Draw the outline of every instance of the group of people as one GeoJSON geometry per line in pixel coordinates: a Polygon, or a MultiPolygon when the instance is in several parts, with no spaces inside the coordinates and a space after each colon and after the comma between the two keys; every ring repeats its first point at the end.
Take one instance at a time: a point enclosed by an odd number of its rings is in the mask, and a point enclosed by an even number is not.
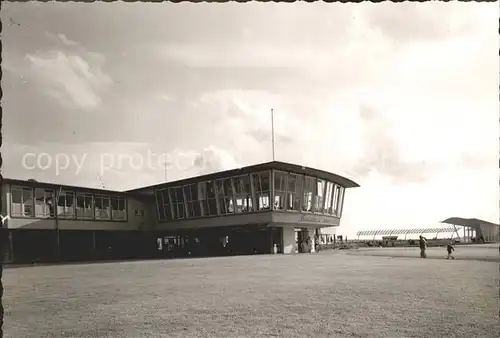
{"type": "Polygon", "coordinates": [[[298,252],[301,253],[311,253],[312,251],[312,242],[311,237],[307,237],[307,239],[305,240],[297,240],[296,244],[298,249],[298,252]]]}
{"type": "MultiPolygon", "coordinates": [[[[426,238],[421,235],[419,236],[420,256],[422,258],[427,258],[426,250],[427,248],[427,242],[426,238]]],[[[447,259],[455,259],[453,255],[452,256],[452,252],[454,252],[454,248],[451,242],[450,241],[447,245],[446,250],[447,248],[447,259]]]]}

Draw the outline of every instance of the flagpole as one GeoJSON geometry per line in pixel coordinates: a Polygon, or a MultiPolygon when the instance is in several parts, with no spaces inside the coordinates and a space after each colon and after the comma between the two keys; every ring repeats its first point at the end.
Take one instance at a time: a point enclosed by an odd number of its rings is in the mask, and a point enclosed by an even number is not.
{"type": "Polygon", "coordinates": [[[165,155],[164,170],[165,182],[167,182],[167,162],[166,158],[167,160],[166,153],[165,155]]]}
{"type": "Polygon", "coordinates": [[[272,160],[275,161],[275,147],[274,130],[274,111],[271,107],[271,123],[272,141],[272,160]]]}

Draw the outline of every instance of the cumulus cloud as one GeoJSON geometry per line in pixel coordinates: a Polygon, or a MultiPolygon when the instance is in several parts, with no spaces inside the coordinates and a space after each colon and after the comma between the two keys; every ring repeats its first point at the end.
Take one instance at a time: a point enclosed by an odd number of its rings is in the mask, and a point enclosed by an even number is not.
{"type": "MultiPolygon", "coordinates": [[[[80,48],[73,51],[68,51],[57,48],[46,51],[40,51],[34,54],[26,54],[25,59],[29,65],[34,79],[39,86],[41,90],[64,105],[72,105],[87,110],[93,109],[101,105],[102,101],[101,95],[110,87],[113,82],[109,75],[104,72],[103,67],[105,62],[105,58],[102,54],[85,52],[80,48]]],[[[66,46],[77,46],[76,42],[69,40],[63,33],[56,36],[51,34],[51,38],[56,39],[66,46]]]]}
{"type": "Polygon", "coordinates": [[[349,171],[358,176],[367,176],[371,171],[375,171],[399,182],[408,182],[424,180],[427,177],[429,168],[425,163],[413,162],[408,161],[401,155],[402,151],[398,145],[398,140],[393,137],[393,127],[390,120],[387,119],[374,108],[366,105],[360,105],[360,116],[364,133],[363,138],[364,144],[362,157],[349,171]]]}
{"type": "Polygon", "coordinates": [[[162,94],[157,97],[162,100],[164,101],[169,102],[170,102],[174,100],[174,97],[172,95],[166,94],[162,94]]]}
{"type": "Polygon", "coordinates": [[[471,18],[477,18],[481,10],[481,6],[473,7],[463,3],[441,3],[437,2],[429,3],[421,3],[409,2],[397,6],[387,3],[367,6],[363,8],[363,13],[368,23],[371,27],[379,29],[384,35],[392,39],[396,42],[402,43],[424,41],[441,41],[450,37],[463,35],[474,30],[477,26],[477,20],[471,20],[471,18]],[[447,13],[446,19],[438,13],[445,9],[447,13]],[[462,13],[466,9],[469,15],[465,16],[462,13]]]}
{"type": "Polygon", "coordinates": [[[207,174],[219,171],[234,169],[238,167],[237,163],[233,156],[228,152],[223,149],[213,146],[211,146],[206,148],[195,156],[193,166],[196,170],[198,175],[207,174]]]}
{"type": "Polygon", "coordinates": [[[384,114],[388,107],[381,104],[376,104],[372,97],[364,95],[357,96],[354,102],[366,99],[368,103],[351,107],[343,105],[340,97],[324,97],[318,102],[314,94],[294,98],[287,96],[285,100],[280,96],[257,91],[221,91],[209,93],[202,96],[201,101],[219,107],[221,121],[224,120],[223,127],[225,134],[229,130],[236,140],[235,144],[243,151],[259,151],[269,161],[271,153],[271,118],[270,107],[275,107],[274,112],[276,153],[277,159],[304,163],[324,169],[339,172],[359,180],[368,177],[373,170],[396,182],[413,182],[425,180],[432,171],[431,164],[406,158],[395,135],[396,126],[384,114]],[[293,154],[291,149],[302,149],[306,144],[310,146],[309,150],[300,154],[293,154]],[[303,104],[302,100],[318,104],[303,104]],[[228,130],[228,119],[232,124],[228,130]]]}
{"type": "Polygon", "coordinates": [[[57,43],[61,43],[66,46],[72,46],[70,47],[78,46],[78,43],[74,41],[67,38],[65,34],[60,33],[58,34],[54,34],[47,32],[46,33],[47,37],[57,43]]]}
{"type": "Polygon", "coordinates": [[[252,90],[222,90],[204,93],[200,98],[200,102],[207,105],[211,105],[218,112],[217,117],[222,132],[226,133],[229,129],[234,137],[237,150],[246,151],[263,146],[271,148],[272,128],[271,109],[274,109],[274,135],[276,145],[287,146],[305,139],[309,139],[314,133],[310,125],[306,123],[294,112],[289,110],[282,96],[264,91],[252,90]],[[227,127],[230,123],[231,128],[227,127]]]}

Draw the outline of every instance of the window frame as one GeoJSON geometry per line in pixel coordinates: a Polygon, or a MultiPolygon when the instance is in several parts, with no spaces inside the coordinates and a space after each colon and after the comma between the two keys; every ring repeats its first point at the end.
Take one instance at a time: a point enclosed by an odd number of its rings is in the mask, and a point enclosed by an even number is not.
{"type": "Polygon", "coordinates": [[[64,190],[60,189],[57,194],[56,198],[57,202],[56,208],[57,218],[63,220],[72,220],[76,219],[76,194],[74,190],[64,190]],[[63,211],[62,213],[59,213],[59,206],[60,200],[64,195],[64,202],[63,211]],[[68,206],[67,200],[70,195],[72,198],[72,206],[68,206]],[[71,214],[67,213],[67,210],[72,210],[71,214]]]}
{"type": "Polygon", "coordinates": [[[215,181],[217,193],[217,198],[219,202],[219,207],[220,215],[233,215],[235,212],[235,204],[234,189],[232,177],[228,177],[226,178],[216,179],[215,181]],[[229,186],[230,192],[226,191],[229,186]]]}
{"type": "Polygon", "coordinates": [[[35,201],[34,188],[32,187],[20,185],[10,185],[10,217],[15,218],[36,218],[35,205],[35,201]],[[20,193],[21,200],[20,203],[14,203],[13,192],[15,191],[21,192],[20,193]],[[24,192],[31,192],[31,207],[29,204],[25,203],[24,192]],[[19,204],[20,206],[21,210],[20,214],[14,214],[14,204],[19,204]],[[25,210],[25,206],[30,206],[31,208],[31,213],[26,214],[25,210]]]}
{"type": "Polygon", "coordinates": [[[265,170],[263,171],[254,172],[250,174],[253,192],[255,203],[254,210],[257,212],[261,212],[272,211],[271,199],[272,195],[272,170],[265,170]],[[265,172],[268,178],[268,189],[264,190],[262,186],[262,178],[265,172]],[[264,197],[267,197],[267,207],[264,201],[264,197]],[[254,182],[256,177],[258,177],[258,183],[254,182]],[[261,205],[261,198],[262,200],[262,208],[261,205]],[[259,189],[257,192],[257,186],[259,189]]]}
{"type": "Polygon", "coordinates": [[[317,183],[316,177],[304,175],[302,191],[301,204],[301,212],[304,213],[313,213],[314,209],[314,196],[316,188],[316,181],[317,183]],[[308,200],[307,205],[305,205],[306,189],[306,185],[310,190],[307,191],[308,197],[307,195],[308,200]],[[309,182],[312,183],[310,187],[305,183],[309,182]]]}
{"type": "Polygon", "coordinates": [[[231,177],[231,182],[233,189],[234,213],[237,214],[248,213],[255,212],[255,199],[253,191],[253,182],[251,174],[243,174],[231,177]],[[246,179],[248,184],[249,191],[246,190],[244,179],[246,179]],[[241,201],[241,205],[237,205],[239,200],[241,201]],[[236,188],[239,187],[239,190],[236,188]]]}
{"type": "Polygon", "coordinates": [[[155,195],[155,199],[157,208],[156,212],[157,216],[157,219],[159,223],[162,223],[166,221],[166,216],[164,208],[163,198],[163,194],[162,192],[166,189],[155,189],[154,191],[155,195]],[[163,210],[163,219],[162,219],[160,211],[161,210],[163,210]],[[160,205],[161,205],[161,209],[160,210],[160,205]]]}
{"type": "Polygon", "coordinates": [[[332,196],[332,204],[331,209],[332,207],[331,214],[331,215],[336,216],[337,216],[338,210],[338,191],[340,190],[336,189],[341,186],[336,183],[334,183],[334,188],[332,196]]]}
{"type": "Polygon", "coordinates": [[[197,194],[198,192],[198,188],[196,183],[190,183],[192,184],[183,185],[182,188],[183,195],[185,202],[186,215],[186,219],[195,219],[200,218],[202,213],[201,210],[201,206],[200,202],[199,197],[198,195],[196,199],[193,198],[193,186],[197,194]],[[195,213],[194,211],[192,216],[190,212],[195,210],[194,206],[197,205],[199,211],[199,215],[196,215],[196,211],[195,213]],[[189,190],[189,198],[186,193],[186,188],[190,189],[189,190]]]}
{"type": "Polygon", "coordinates": [[[76,192],[75,195],[75,218],[78,220],[94,220],[95,216],[94,204],[94,195],[90,193],[84,192],[76,192]],[[89,216],[79,215],[78,198],[83,198],[84,203],[84,207],[81,209],[84,210],[88,208],[85,208],[88,196],[91,200],[91,205],[90,210],[91,215],[89,216]]]}
{"type": "Polygon", "coordinates": [[[325,213],[324,209],[325,201],[326,190],[327,180],[319,178],[316,178],[315,183],[315,187],[313,197],[313,208],[312,208],[314,213],[323,214],[325,213]],[[318,188],[320,182],[322,182],[321,187],[321,195],[319,194],[320,192],[318,188]]]}
{"type": "Polygon", "coordinates": [[[324,208],[324,213],[330,215],[332,215],[331,208],[332,210],[333,195],[334,191],[335,183],[334,183],[330,181],[326,181],[325,203],[324,208]],[[329,188],[330,186],[330,190],[329,188]]]}
{"type": "Polygon", "coordinates": [[[171,195],[169,190],[168,187],[161,190],[161,197],[162,205],[165,215],[165,222],[174,221],[173,214],[174,214],[171,195]],[[166,202],[165,200],[165,193],[167,197],[166,202]]]}
{"type": "Polygon", "coordinates": [[[110,207],[111,221],[116,222],[127,222],[128,218],[128,208],[126,196],[112,195],[110,197],[110,207]],[[114,219],[113,212],[114,211],[119,211],[123,212],[123,220],[122,218],[116,219],[114,219]],[[113,207],[113,200],[116,200],[117,206],[118,209],[114,210],[113,207]],[[123,209],[119,209],[120,207],[120,202],[123,202],[123,209]]]}
{"type": "Polygon", "coordinates": [[[339,185],[339,193],[337,210],[337,214],[336,216],[340,218],[341,217],[342,217],[343,208],[345,193],[345,187],[339,185]]]}
{"type": "Polygon", "coordinates": [[[288,207],[288,183],[289,173],[285,171],[273,170],[272,178],[274,183],[273,188],[274,186],[273,203],[273,211],[287,211],[288,207]],[[278,189],[276,184],[277,176],[281,176],[279,179],[280,186],[278,189]],[[278,202],[279,208],[277,205],[278,202]]]}
{"type": "Polygon", "coordinates": [[[184,195],[183,186],[181,185],[177,185],[179,186],[173,186],[168,188],[168,190],[170,201],[171,208],[173,212],[172,216],[172,220],[177,221],[186,219],[186,211],[184,195]],[[180,200],[177,195],[180,190],[180,200]],[[181,213],[182,211],[182,217],[179,217],[181,213]],[[171,198],[174,194],[175,198],[171,198]]]}
{"type": "Polygon", "coordinates": [[[198,191],[201,204],[202,218],[215,217],[220,215],[217,197],[217,189],[216,185],[215,180],[211,180],[207,181],[203,181],[198,183],[198,191]],[[208,192],[210,191],[209,184],[213,190],[213,197],[207,197],[209,196],[208,192]],[[207,209],[209,213],[205,213],[205,209],[207,209]],[[211,213],[214,209],[215,213],[211,213]]]}
{"type": "Polygon", "coordinates": [[[55,218],[56,211],[57,205],[53,205],[56,200],[56,194],[55,189],[46,188],[40,187],[34,187],[34,217],[40,219],[55,218]],[[42,207],[44,212],[41,214],[37,214],[37,203],[38,199],[37,195],[37,191],[41,190],[43,193],[43,203],[42,207]],[[50,207],[47,201],[51,198],[52,200],[52,215],[50,212],[50,207]],[[50,192],[52,196],[48,196],[47,192],[50,192]]]}
{"type": "MultiPolygon", "coordinates": [[[[111,210],[111,196],[106,194],[93,194],[94,208],[93,207],[94,213],[93,211],[94,216],[94,220],[99,221],[112,221],[111,210]],[[96,212],[97,210],[96,206],[97,204],[96,200],[97,201],[99,198],[101,202],[101,206],[104,205],[103,201],[107,200],[108,204],[108,208],[107,213],[108,217],[105,218],[100,215],[98,217],[96,212]]],[[[101,208],[98,208],[102,211],[107,209],[101,208]]]]}
{"type": "Polygon", "coordinates": [[[304,175],[292,172],[288,172],[287,179],[287,207],[286,212],[302,212],[302,200],[304,180],[304,175]],[[290,191],[290,177],[294,176],[294,189],[290,191]],[[298,203],[296,209],[294,208],[296,202],[298,203]]]}

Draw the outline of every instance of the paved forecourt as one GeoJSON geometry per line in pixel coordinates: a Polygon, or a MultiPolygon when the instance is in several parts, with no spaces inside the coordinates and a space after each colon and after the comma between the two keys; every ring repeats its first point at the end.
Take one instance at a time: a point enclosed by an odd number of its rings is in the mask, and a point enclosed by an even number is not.
{"type": "MultiPolygon", "coordinates": [[[[69,337],[497,337],[500,328],[498,321],[498,263],[478,261],[473,264],[468,260],[413,259],[350,255],[342,250],[317,254],[249,256],[53,266],[8,269],[4,270],[5,337],[69,337]]],[[[457,247],[457,258],[470,249],[457,247]]],[[[442,248],[436,252],[436,257],[445,255],[442,248]]],[[[406,252],[418,255],[418,249],[406,252]]]]}

